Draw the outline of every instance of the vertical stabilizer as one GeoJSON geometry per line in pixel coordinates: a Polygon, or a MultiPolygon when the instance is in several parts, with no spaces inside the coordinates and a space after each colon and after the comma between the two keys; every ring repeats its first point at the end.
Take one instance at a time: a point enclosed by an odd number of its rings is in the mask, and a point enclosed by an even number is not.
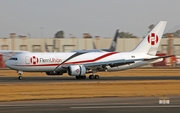
{"type": "Polygon", "coordinates": [[[97,48],[94,41],[93,42],[93,49],[97,49],[97,48]]]}
{"type": "Polygon", "coordinates": [[[111,45],[109,49],[113,51],[117,50],[116,49],[117,41],[119,29],[117,29],[114,37],[111,45]]]}
{"type": "Polygon", "coordinates": [[[167,21],[160,21],[149,33],[140,43],[132,52],[139,53],[144,53],[152,55],[156,55],[161,39],[164,32],[164,31],[167,21]]]}

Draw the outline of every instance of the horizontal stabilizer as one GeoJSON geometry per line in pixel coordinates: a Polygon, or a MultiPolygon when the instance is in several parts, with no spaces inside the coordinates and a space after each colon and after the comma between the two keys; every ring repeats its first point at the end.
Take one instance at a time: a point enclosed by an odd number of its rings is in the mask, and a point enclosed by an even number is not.
{"type": "Polygon", "coordinates": [[[144,59],[143,61],[147,61],[156,60],[162,58],[175,57],[175,55],[169,55],[167,56],[160,56],[153,58],[148,59],[144,59]]]}

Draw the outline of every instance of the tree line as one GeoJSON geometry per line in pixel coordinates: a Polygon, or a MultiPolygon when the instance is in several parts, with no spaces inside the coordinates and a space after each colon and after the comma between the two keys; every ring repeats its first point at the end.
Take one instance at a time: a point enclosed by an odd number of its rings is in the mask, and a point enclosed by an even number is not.
{"type": "MultiPolygon", "coordinates": [[[[123,32],[119,32],[118,37],[121,38],[137,38],[137,36],[136,36],[131,33],[122,31],[123,32]]],[[[178,30],[176,31],[171,33],[167,33],[163,34],[163,38],[168,38],[170,35],[168,34],[172,34],[171,35],[171,36],[180,38],[180,30],[178,30]]],[[[56,32],[54,36],[54,38],[64,38],[64,32],[65,31],[61,30],[57,32],[56,32]]],[[[153,24],[152,24],[148,27],[149,29],[148,33],[149,32],[156,26],[153,24]]],[[[82,37],[86,38],[92,38],[92,36],[90,34],[86,33],[87,34],[82,37]]]]}

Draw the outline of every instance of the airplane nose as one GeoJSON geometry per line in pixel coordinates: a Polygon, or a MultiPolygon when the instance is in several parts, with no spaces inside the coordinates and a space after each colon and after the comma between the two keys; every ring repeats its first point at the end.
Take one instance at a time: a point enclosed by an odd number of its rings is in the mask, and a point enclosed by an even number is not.
{"type": "Polygon", "coordinates": [[[10,63],[8,59],[5,63],[6,68],[7,67],[10,67],[10,63]]]}

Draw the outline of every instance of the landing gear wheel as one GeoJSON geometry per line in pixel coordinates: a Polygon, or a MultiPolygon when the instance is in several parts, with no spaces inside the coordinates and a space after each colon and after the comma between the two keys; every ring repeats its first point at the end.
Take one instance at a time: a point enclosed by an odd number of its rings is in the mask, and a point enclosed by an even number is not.
{"type": "Polygon", "coordinates": [[[24,71],[18,71],[18,75],[19,75],[18,79],[21,80],[24,78],[21,76],[23,72],[24,71]]]}
{"type": "Polygon", "coordinates": [[[89,75],[89,79],[92,79],[92,75],[89,75]]]}
{"type": "Polygon", "coordinates": [[[86,79],[86,76],[81,76],[81,79],[86,79]]]}
{"type": "Polygon", "coordinates": [[[21,76],[19,76],[18,79],[21,80],[24,78],[21,76]]]}
{"type": "Polygon", "coordinates": [[[89,75],[89,79],[99,79],[99,75],[89,75]]]}
{"type": "Polygon", "coordinates": [[[95,77],[95,79],[99,79],[99,75],[95,75],[94,79],[95,77]]]}
{"type": "Polygon", "coordinates": [[[76,76],[76,79],[80,79],[80,76],[76,76]]]}
{"type": "Polygon", "coordinates": [[[96,77],[93,75],[89,75],[89,79],[94,79],[96,77]]]}

